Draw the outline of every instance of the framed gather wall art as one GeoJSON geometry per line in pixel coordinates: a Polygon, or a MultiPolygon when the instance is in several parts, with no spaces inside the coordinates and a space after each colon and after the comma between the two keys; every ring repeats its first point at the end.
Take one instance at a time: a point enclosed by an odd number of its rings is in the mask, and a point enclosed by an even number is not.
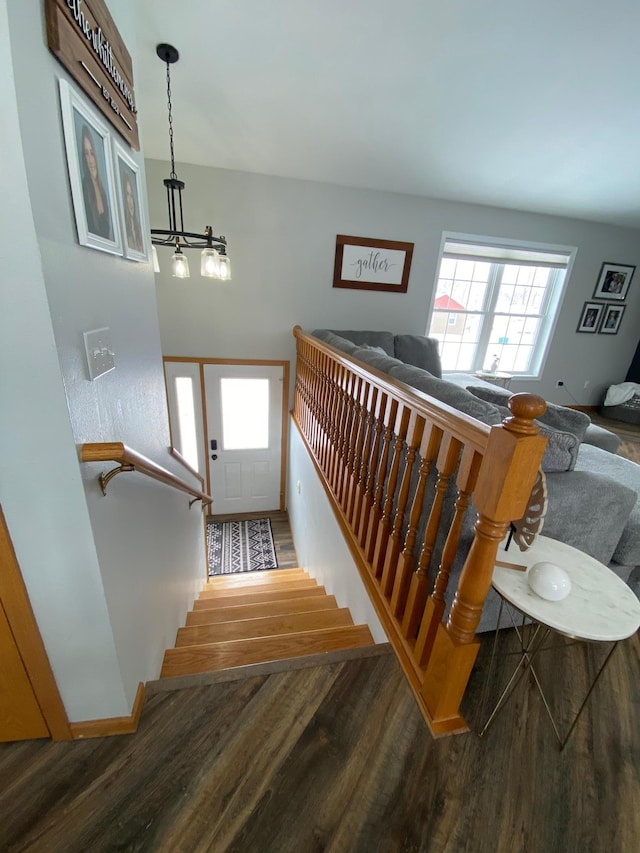
{"type": "Polygon", "coordinates": [[[119,255],[123,254],[118,220],[116,187],[114,175],[110,131],[105,121],[91,105],[71,86],[64,80],[60,79],[59,86],[67,164],[79,244],[119,255]]]}
{"type": "Polygon", "coordinates": [[[407,293],[408,285],[414,243],[337,235],[336,242],[333,288],[357,289],[396,293],[407,293]]]}
{"type": "Polygon", "coordinates": [[[594,293],[593,298],[600,299],[624,301],[627,295],[628,289],[636,267],[611,263],[603,263],[600,272],[594,293]]]}
{"type": "Polygon", "coordinates": [[[127,258],[137,261],[144,262],[148,261],[147,235],[148,231],[145,220],[140,172],[139,167],[122,145],[114,140],[115,168],[122,226],[122,234],[124,245],[124,253],[127,258]]]}

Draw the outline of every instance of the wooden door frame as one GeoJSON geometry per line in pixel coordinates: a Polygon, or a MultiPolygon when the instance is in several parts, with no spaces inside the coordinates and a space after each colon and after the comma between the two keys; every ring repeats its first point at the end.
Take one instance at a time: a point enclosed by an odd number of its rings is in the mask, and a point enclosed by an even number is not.
{"type": "Polygon", "coordinates": [[[72,734],[66,713],[34,614],[11,539],[7,523],[0,505],[0,564],[4,568],[0,573],[0,601],[5,611],[14,639],[33,690],[51,737],[55,740],[72,740],[72,734]]]}
{"type": "MultiPolygon", "coordinates": [[[[204,458],[208,460],[208,429],[206,409],[206,399],[204,369],[205,365],[274,366],[280,366],[283,370],[282,418],[281,445],[280,498],[279,511],[286,511],[286,486],[289,396],[290,364],[289,360],[255,359],[241,359],[167,356],[163,356],[163,363],[185,363],[198,364],[200,380],[204,437],[204,458]]],[[[207,463],[206,470],[206,492],[211,495],[211,488],[209,467],[207,463]]]]}

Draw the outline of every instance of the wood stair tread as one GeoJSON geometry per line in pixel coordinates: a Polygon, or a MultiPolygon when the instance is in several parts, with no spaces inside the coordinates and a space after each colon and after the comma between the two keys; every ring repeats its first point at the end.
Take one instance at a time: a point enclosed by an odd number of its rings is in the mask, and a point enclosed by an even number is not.
{"type": "Polygon", "coordinates": [[[198,600],[220,599],[242,595],[246,595],[255,592],[301,589],[309,589],[317,586],[317,582],[314,578],[297,578],[288,580],[276,581],[269,583],[262,583],[238,585],[213,589],[204,588],[200,593],[198,600]]]}
{"type": "Polygon", "coordinates": [[[254,638],[297,633],[321,629],[354,625],[348,608],[332,609],[264,617],[187,627],[179,629],[176,640],[176,649],[186,646],[221,642],[229,640],[254,638]]]}
{"type": "Polygon", "coordinates": [[[191,611],[187,614],[186,623],[187,627],[191,626],[272,616],[281,616],[294,613],[336,609],[337,605],[335,597],[331,595],[306,596],[253,603],[239,604],[234,603],[224,607],[191,611]]]}
{"type": "Polygon", "coordinates": [[[340,649],[361,647],[375,644],[367,625],[352,625],[283,635],[225,641],[217,643],[185,646],[166,650],[160,676],[164,678],[223,669],[326,652],[340,649]]]}
{"type": "Polygon", "coordinates": [[[255,590],[247,593],[230,596],[208,597],[194,601],[194,610],[218,609],[232,605],[237,605],[264,602],[270,602],[295,598],[318,596],[326,596],[326,589],[322,586],[312,585],[299,588],[288,586],[284,589],[255,590]]]}
{"type": "Polygon", "coordinates": [[[237,573],[214,576],[209,577],[203,591],[208,590],[214,590],[226,587],[242,586],[248,584],[269,584],[291,579],[308,579],[309,575],[304,569],[298,568],[291,568],[289,569],[272,569],[255,571],[243,573],[237,573]]]}

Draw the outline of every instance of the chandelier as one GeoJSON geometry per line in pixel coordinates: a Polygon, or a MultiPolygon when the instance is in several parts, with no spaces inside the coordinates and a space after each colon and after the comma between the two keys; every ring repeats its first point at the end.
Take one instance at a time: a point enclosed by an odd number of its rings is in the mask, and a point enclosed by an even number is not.
{"type": "Polygon", "coordinates": [[[154,270],[160,272],[158,257],[155,246],[174,246],[175,250],[172,259],[172,273],[174,277],[185,278],[190,276],[188,259],[182,250],[193,249],[201,249],[201,276],[226,280],[231,278],[230,260],[226,253],[227,244],[224,236],[214,237],[211,226],[206,226],[202,234],[184,231],[182,192],[185,186],[184,182],[178,179],[175,168],[170,70],[170,66],[180,58],[176,48],[168,44],[159,44],[156,49],[157,55],[166,65],[168,118],[171,164],[171,176],[163,181],[167,193],[168,229],[151,229],[154,270]]]}

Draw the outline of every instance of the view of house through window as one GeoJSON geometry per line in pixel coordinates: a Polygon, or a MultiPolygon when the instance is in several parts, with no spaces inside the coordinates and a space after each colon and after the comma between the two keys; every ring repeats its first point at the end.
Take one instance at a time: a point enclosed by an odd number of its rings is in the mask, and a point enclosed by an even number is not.
{"type": "Polygon", "coordinates": [[[504,371],[516,375],[537,376],[540,371],[563,290],[568,267],[575,250],[555,247],[543,248],[524,245],[497,245],[446,238],[441,258],[435,297],[426,334],[439,340],[443,370],[472,372],[481,371],[504,371]]]}

